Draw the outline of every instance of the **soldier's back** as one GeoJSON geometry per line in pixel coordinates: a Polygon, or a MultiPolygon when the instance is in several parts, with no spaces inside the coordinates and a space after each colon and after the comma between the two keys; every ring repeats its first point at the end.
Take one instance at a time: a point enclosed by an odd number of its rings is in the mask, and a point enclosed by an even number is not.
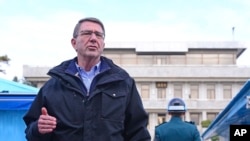
{"type": "MultiPolygon", "coordinates": [[[[177,119],[178,120],[172,120],[168,122],[161,124],[160,125],[156,127],[156,133],[155,133],[161,141],[196,141],[195,139],[198,132],[198,137],[199,135],[199,133],[195,125],[187,122],[182,121],[177,119]]],[[[197,141],[199,141],[198,139],[197,141]]]]}

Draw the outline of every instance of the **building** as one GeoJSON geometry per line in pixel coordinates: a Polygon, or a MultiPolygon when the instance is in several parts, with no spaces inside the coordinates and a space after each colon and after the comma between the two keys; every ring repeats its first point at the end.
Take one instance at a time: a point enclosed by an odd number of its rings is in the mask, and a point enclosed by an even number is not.
{"type": "MultiPolygon", "coordinates": [[[[245,51],[246,47],[244,44],[233,41],[228,42],[120,42],[106,43],[106,47],[103,55],[112,58],[114,62],[118,64],[129,72],[129,73],[135,80],[142,98],[144,106],[149,114],[149,123],[148,127],[153,138],[155,126],[170,118],[166,113],[166,106],[169,100],[174,97],[179,97],[184,99],[187,105],[188,111],[185,116],[185,120],[189,121],[191,120],[195,122],[201,133],[205,130],[201,125],[202,121],[207,120],[212,121],[225,107],[241,88],[246,81],[250,78],[250,67],[239,67],[236,63],[237,58],[245,51]]],[[[49,68],[41,67],[24,66],[24,76],[26,80],[31,82],[40,88],[49,77],[46,74],[49,68]]]]}

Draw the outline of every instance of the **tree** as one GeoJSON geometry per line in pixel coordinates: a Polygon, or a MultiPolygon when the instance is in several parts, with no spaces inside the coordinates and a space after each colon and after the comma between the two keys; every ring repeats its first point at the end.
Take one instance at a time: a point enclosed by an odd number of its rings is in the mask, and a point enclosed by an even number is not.
{"type": "Polygon", "coordinates": [[[211,123],[211,120],[203,120],[201,123],[201,124],[203,128],[207,128],[211,123]]]}
{"type": "Polygon", "coordinates": [[[17,82],[19,82],[17,75],[16,77],[15,75],[12,81],[17,82]]]}
{"type": "Polygon", "coordinates": [[[1,63],[9,64],[7,63],[11,60],[10,59],[7,55],[3,55],[5,56],[0,56],[0,73],[5,73],[5,70],[1,68],[1,63]]]}

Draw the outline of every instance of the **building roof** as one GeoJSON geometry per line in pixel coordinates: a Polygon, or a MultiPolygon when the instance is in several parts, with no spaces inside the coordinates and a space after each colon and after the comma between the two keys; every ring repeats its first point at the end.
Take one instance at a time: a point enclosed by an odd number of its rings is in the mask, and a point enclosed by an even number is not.
{"type": "Polygon", "coordinates": [[[215,136],[221,136],[227,139],[229,139],[229,133],[230,125],[245,125],[250,124],[250,106],[249,108],[250,104],[247,98],[250,96],[250,80],[248,80],[244,85],[240,91],[238,93],[226,107],[215,119],[210,125],[207,129],[202,135],[203,139],[207,139],[212,137],[215,136]],[[248,106],[246,105],[249,104],[248,106]]]}
{"type": "Polygon", "coordinates": [[[40,89],[30,86],[26,85],[12,81],[7,80],[0,78],[0,110],[27,110],[30,106],[34,98],[37,94],[39,90],[40,89]]]}
{"type": "Polygon", "coordinates": [[[232,49],[237,50],[236,56],[239,57],[247,48],[245,44],[246,43],[234,41],[216,41],[218,42],[210,41],[203,41],[205,42],[199,41],[201,42],[107,42],[104,49],[106,50],[115,49],[134,49],[136,53],[140,54],[155,53],[160,54],[165,53],[172,53],[170,54],[177,53],[185,53],[189,51],[187,50],[194,49],[210,49],[214,50],[219,49],[227,49],[225,50],[232,49]]]}

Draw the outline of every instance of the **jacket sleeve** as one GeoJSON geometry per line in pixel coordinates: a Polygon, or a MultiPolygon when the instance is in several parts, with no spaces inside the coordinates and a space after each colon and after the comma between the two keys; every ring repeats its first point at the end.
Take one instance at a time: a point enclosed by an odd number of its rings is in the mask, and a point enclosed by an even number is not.
{"type": "Polygon", "coordinates": [[[50,134],[40,134],[38,130],[38,121],[39,117],[41,114],[41,109],[43,105],[43,100],[42,91],[40,88],[40,90],[32,103],[30,108],[24,116],[23,119],[26,125],[26,127],[25,132],[27,141],[50,141],[50,134]]]}
{"type": "Polygon", "coordinates": [[[148,115],[144,109],[141,99],[136,87],[135,82],[133,79],[130,79],[130,84],[131,88],[130,93],[128,97],[128,102],[126,111],[125,128],[125,140],[128,141],[150,141],[151,139],[150,135],[147,128],[148,120],[148,115]]]}
{"type": "Polygon", "coordinates": [[[155,133],[154,140],[152,141],[161,141],[160,138],[160,136],[156,128],[155,129],[155,133]]]}
{"type": "Polygon", "coordinates": [[[198,127],[195,127],[194,136],[194,141],[201,141],[201,137],[199,132],[197,128],[198,127]]]}

